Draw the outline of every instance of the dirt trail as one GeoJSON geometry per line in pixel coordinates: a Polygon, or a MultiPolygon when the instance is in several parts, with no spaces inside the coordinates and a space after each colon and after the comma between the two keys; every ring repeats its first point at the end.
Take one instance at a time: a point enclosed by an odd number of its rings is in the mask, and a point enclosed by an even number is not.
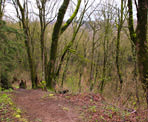
{"type": "Polygon", "coordinates": [[[44,98],[45,95],[49,94],[49,93],[41,91],[42,90],[30,90],[18,89],[12,94],[16,97],[14,97],[14,102],[15,100],[16,105],[24,111],[25,111],[25,115],[29,120],[29,122],[82,122],[82,120],[80,120],[78,112],[76,112],[76,106],[72,105],[72,103],[67,102],[63,100],[59,99],[55,97],[46,97],[44,98]]]}

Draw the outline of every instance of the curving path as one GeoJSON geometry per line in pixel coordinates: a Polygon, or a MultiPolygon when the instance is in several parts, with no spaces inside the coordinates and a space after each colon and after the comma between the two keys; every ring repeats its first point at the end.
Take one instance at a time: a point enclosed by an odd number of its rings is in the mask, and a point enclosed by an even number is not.
{"type": "Polygon", "coordinates": [[[24,112],[25,113],[25,117],[30,121],[28,122],[83,122],[80,118],[77,110],[75,109],[78,108],[71,103],[65,101],[55,96],[56,97],[43,97],[49,94],[48,92],[44,92],[40,90],[29,90],[19,89],[13,92],[14,97],[14,101],[17,106],[17,107],[21,108],[24,112]]]}

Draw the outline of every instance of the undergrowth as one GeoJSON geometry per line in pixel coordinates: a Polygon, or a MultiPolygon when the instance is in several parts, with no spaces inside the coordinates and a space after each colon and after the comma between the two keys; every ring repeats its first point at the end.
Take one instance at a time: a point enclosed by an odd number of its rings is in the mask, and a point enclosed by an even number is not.
{"type": "Polygon", "coordinates": [[[21,109],[16,107],[11,98],[12,96],[13,95],[9,94],[12,90],[4,90],[6,91],[2,91],[0,94],[0,122],[29,122],[24,118],[23,118],[21,109]]]}

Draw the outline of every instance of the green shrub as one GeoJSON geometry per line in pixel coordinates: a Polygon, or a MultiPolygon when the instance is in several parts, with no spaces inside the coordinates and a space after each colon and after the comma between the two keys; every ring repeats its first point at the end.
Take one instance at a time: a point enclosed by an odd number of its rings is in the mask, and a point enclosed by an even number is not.
{"type": "Polygon", "coordinates": [[[8,72],[1,72],[1,76],[0,85],[2,90],[8,89],[12,88],[12,85],[8,79],[9,77],[7,73],[8,72]]]}

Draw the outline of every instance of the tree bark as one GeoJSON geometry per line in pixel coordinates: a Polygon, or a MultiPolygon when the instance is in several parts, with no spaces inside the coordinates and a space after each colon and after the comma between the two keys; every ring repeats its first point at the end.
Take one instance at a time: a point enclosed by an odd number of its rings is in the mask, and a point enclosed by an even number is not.
{"type": "Polygon", "coordinates": [[[57,52],[58,42],[60,35],[66,30],[73,20],[77,14],[78,12],[78,10],[80,6],[81,0],[78,0],[78,3],[74,12],[72,15],[64,25],[62,26],[63,21],[65,13],[66,13],[68,5],[69,5],[70,0],[64,0],[63,3],[60,8],[58,14],[57,20],[54,27],[52,35],[52,40],[50,54],[50,61],[48,63],[48,73],[46,81],[47,81],[47,88],[52,89],[50,90],[54,90],[55,88],[56,83],[55,80],[56,75],[55,70],[55,65],[57,52]]]}
{"type": "Polygon", "coordinates": [[[148,1],[146,0],[138,0],[137,17],[137,30],[136,32],[137,36],[136,47],[138,60],[138,64],[140,79],[143,85],[144,90],[146,94],[146,98],[147,104],[148,106],[148,49],[147,32],[147,24],[148,20],[147,22],[148,12],[148,1]]]}
{"type": "Polygon", "coordinates": [[[133,0],[128,0],[129,17],[129,30],[131,39],[135,45],[136,46],[137,58],[138,62],[139,76],[140,80],[142,83],[143,88],[145,92],[147,105],[148,105],[148,49],[147,32],[147,23],[148,5],[148,1],[146,0],[138,0],[137,13],[137,28],[136,32],[134,31],[133,20],[132,2],[132,1],[133,0]]]}
{"type": "Polygon", "coordinates": [[[19,14],[18,10],[19,11],[20,9],[20,13],[22,15],[18,15],[18,16],[22,18],[19,18],[23,26],[24,36],[26,49],[27,51],[28,59],[30,70],[31,79],[32,83],[32,88],[35,88],[33,89],[37,88],[37,80],[36,82],[37,76],[36,67],[35,60],[33,56],[33,51],[32,53],[33,46],[32,48],[33,44],[31,47],[31,37],[29,27],[28,23],[29,25],[28,14],[28,10],[27,10],[28,8],[27,1],[25,1],[23,7],[22,6],[19,0],[15,1],[17,2],[13,1],[14,5],[16,5],[18,6],[18,8],[15,6],[17,13],[18,14],[19,14]],[[17,9],[19,8],[19,10],[17,9]]]}
{"type": "MultiPolygon", "coordinates": [[[[48,24],[54,20],[53,18],[51,21],[47,22],[46,17],[47,17],[46,12],[46,5],[48,4],[47,2],[49,1],[45,0],[36,0],[36,2],[38,9],[39,16],[40,22],[40,33],[41,31],[40,38],[41,52],[42,67],[42,79],[44,82],[46,78],[45,77],[47,73],[47,53],[45,43],[45,32],[48,24]]],[[[54,6],[53,7],[54,9],[54,6]]]]}
{"type": "Polygon", "coordinates": [[[60,34],[61,27],[63,22],[64,16],[65,14],[70,1],[71,0],[64,0],[63,4],[62,5],[59,10],[57,20],[54,27],[52,37],[52,41],[50,53],[50,61],[48,63],[48,74],[46,82],[47,80],[47,88],[52,89],[54,89],[54,85],[55,85],[54,81],[53,81],[55,76],[54,71],[55,73],[54,69],[55,71],[54,67],[55,69],[55,64],[57,52],[58,42],[60,34]]]}
{"type": "Polygon", "coordinates": [[[124,11],[123,4],[123,0],[121,0],[121,14],[119,15],[118,24],[117,40],[116,49],[116,62],[117,74],[119,78],[120,84],[120,90],[121,92],[123,81],[122,76],[119,63],[119,59],[120,53],[119,55],[120,51],[120,42],[121,32],[123,24],[123,9],[124,11]]]}

